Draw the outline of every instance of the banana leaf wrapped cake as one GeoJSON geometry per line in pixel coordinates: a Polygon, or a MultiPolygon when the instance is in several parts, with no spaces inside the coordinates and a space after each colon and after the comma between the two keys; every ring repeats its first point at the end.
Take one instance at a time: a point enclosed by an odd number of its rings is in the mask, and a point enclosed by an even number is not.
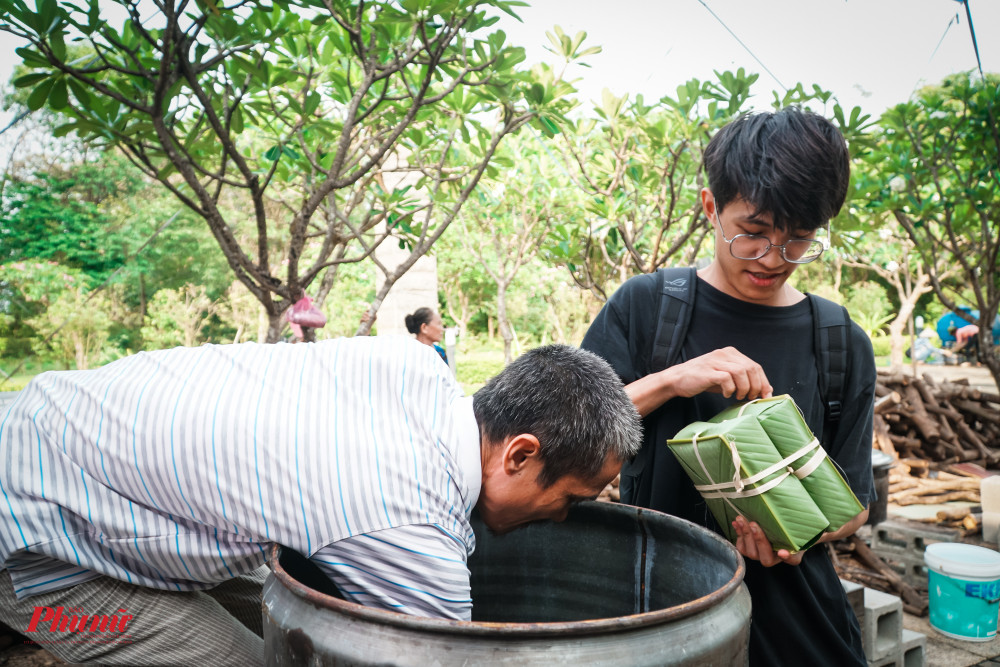
{"type": "Polygon", "coordinates": [[[696,422],[686,427],[667,443],[707,503],[720,527],[732,542],[737,538],[731,524],[738,514],[758,523],[775,549],[787,549],[792,552],[808,548],[826,532],[837,530],[862,511],[863,507],[809,428],[791,397],[784,395],[727,408],[707,422],[696,422]]]}

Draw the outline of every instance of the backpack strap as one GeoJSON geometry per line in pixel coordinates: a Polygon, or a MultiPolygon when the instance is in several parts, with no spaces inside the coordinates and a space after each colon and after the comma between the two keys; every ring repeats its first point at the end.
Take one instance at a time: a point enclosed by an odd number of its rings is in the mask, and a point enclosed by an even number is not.
{"type": "Polygon", "coordinates": [[[843,396],[848,365],[850,333],[850,317],[845,307],[809,293],[814,325],[814,350],[817,362],[819,387],[825,413],[824,428],[825,440],[829,440],[841,416],[843,396]]]}
{"type": "Polygon", "coordinates": [[[673,364],[678,356],[687,331],[695,296],[696,270],[692,267],[672,267],[658,270],[660,301],[655,335],[653,341],[650,363],[650,372],[657,372],[673,364]]]}

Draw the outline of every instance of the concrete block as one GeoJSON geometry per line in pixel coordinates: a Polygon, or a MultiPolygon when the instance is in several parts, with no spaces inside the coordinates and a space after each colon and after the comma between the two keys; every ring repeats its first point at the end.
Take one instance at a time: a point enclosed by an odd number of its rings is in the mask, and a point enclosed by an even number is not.
{"type": "Polygon", "coordinates": [[[996,546],[998,541],[998,535],[1000,535],[1000,511],[988,512],[984,510],[982,514],[982,540],[992,547],[996,546]]]}
{"type": "Polygon", "coordinates": [[[901,667],[925,667],[926,661],[926,650],[927,638],[924,634],[906,629],[904,627],[902,635],[901,652],[902,656],[901,663],[901,667]]]}
{"type": "Polygon", "coordinates": [[[841,583],[850,604],[860,625],[864,623],[864,587],[860,584],[846,580],[840,579],[841,583]]]}
{"type": "Polygon", "coordinates": [[[864,588],[865,616],[862,626],[862,638],[866,657],[870,663],[882,664],[885,659],[892,657],[901,658],[900,650],[902,638],[903,611],[901,600],[896,596],[871,589],[864,588]]]}
{"type": "Polygon", "coordinates": [[[902,667],[901,657],[897,650],[897,653],[877,661],[869,660],[867,662],[868,667],[902,667]]]}
{"type": "Polygon", "coordinates": [[[984,514],[988,512],[996,513],[1000,513],[1000,476],[994,475],[982,479],[980,483],[981,500],[981,504],[984,514]]]}
{"type": "Polygon", "coordinates": [[[927,545],[940,542],[955,542],[958,538],[958,531],[954,529],[893,519],[881,523],[874,527],[871,534],[871,550],[879,556],[910,585],[918,587],[926,587],[927,579],[923,556],[927,545]]]}

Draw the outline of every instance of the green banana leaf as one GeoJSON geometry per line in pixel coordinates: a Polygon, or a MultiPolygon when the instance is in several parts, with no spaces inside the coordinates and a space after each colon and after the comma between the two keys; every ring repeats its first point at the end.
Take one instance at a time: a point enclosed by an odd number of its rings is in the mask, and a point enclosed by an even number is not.
{"type": "MultiPolygon", "coordinates": [[[[832,460],[815,449],[807,452],[790,464],[793,469],[799,471],[802,484],[830,524],[829,531],[836,531],[851,520],[864,509],[832,460]],[[814,456],[820,457],[813,461],[814,456]]],[[[739,415],[754,416],[767,434],[782,458],[791,457],[815,438],[793,399],[786,394],[766,399],[761,399],[728,408],[708,421],[719,424],[739,415]]]]}
{"type": "Polygon", "coordinates": [[[829,529],[829,522],[798,479],[781,464],[783,458],[755,416],[743,416],[720,423],[696,422],[686,427],[667,443],[696,486],[723,485],[723,488],[699,490],[723,531],[732,542],[737,540],[731,524],[738,514],[759,524],[775,550],[784,549],[794,552],[808,548],[829,529]],[[734,474],[738,467],[742,488],[734,484],[734,474]]]}

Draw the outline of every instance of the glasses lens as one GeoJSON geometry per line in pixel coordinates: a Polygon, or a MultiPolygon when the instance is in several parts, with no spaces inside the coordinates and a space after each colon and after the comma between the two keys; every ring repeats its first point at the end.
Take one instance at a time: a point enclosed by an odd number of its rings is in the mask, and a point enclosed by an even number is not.
{"type": "Polygon", "coordinates": [[[766,253],[770,246],[769,240],[765,237],[756,235],[740,234],[733,238],[730,244],[731,253],[736,259],[750,260],[754,260],[761,257],[766,253]]]}
{"type": "Polygon", "coordinates": [[[822,242],[814,240],[793,240],[786,243],[784,247],[784,256],[786,260],[795,263],[805,263],[810,262],[818,258],[824,252],[824,246],[822,242]]]}

